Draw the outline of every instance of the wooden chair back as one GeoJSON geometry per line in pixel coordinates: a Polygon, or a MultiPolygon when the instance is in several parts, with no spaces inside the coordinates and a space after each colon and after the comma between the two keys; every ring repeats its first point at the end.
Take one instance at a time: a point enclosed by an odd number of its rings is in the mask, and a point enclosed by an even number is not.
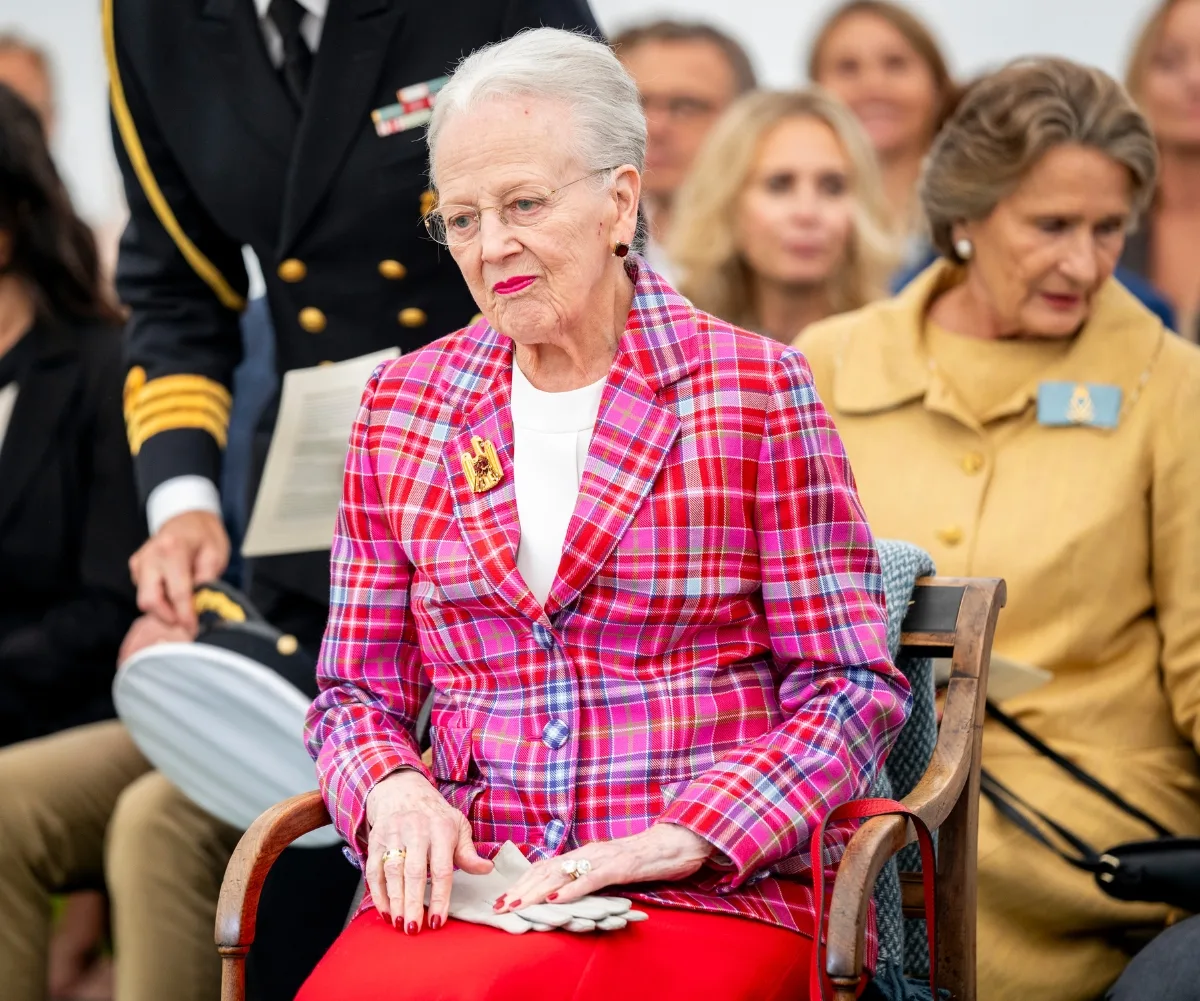
{"type": "MultiPolygon", "coordinates": [[[[975,1001],[978,808],[983,726],[989,662],[997,617],[1006,600],[1005,583],[999,579],[933,577],[919,580],[902,627],[901,655],[950,658],[951,666],[935,750],[927,771],[903,802],[938,832],[936,917],[938,987],[949,989],[955,1001],[975,1001]]],[[[851,840],[839,866],[829,913],[827,967],[838,1001],[854,999],[863,969],[867,911],[877,875],[890,858],[916,836],[911,823],[901,817],[891,816],[866,820],[851,840]]],[[[919,873],[900,873],[905,916],[924,917],[924,889],[919,873]]]]}

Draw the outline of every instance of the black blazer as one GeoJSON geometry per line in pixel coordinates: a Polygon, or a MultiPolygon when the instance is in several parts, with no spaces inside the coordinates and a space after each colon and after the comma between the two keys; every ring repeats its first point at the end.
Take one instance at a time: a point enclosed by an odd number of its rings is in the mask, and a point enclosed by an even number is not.
{"type": "MultiPolygon", "coordinates": [[[[229,406],[222,398],[240,354],[237,302],[248,290],[241,248],[250,245],[264,268],[279,372],[350,358],[396,345],[410,351],[468,323],[477,311],[454,261],[424,231],[421,219],[429,188],[424,127],[378,136],[370,112],[397,103],[397,90],[444,76],[471,50],[540,24],[599,32],[585,0],[330,0],[303,111],[296,109],[269,60],[252,0],[106,0],[112,5],[111,70],[129,113],[114,99],[115,143],[132,217],[122,240],[117,273],[118,292],[132,312],[129,335],[135,383],[184,374],[201,378],[162,384],[190,394],[172,413],[156,412],[155,433],[139,446],[136,462],[142,496],[169,477],[195,473],[219,482],[221,427],[229,406]],[[134,166],[143,159],[182,233],[215,271],[188,261],[145,189],[146,172],[134,166]]],[[[254,572],[325,603],[328,599],[328,554],[314,560],[260,561],[254,572]]],[[[128,417],[137,424],[139,404],[135,400],[128,417]]]]}
{"type": "Polygon", "coordinates": [[[30,360],[18,381],[18,394],[0,452],[0,745],[113,715],[110,692],[119,644],[138,612],[127,561],[145,537],[144,520],[138,504],[120,405],[124,370],[121,332],[99,326],[70,328],[39,321],[27,335],[30,360]]]}

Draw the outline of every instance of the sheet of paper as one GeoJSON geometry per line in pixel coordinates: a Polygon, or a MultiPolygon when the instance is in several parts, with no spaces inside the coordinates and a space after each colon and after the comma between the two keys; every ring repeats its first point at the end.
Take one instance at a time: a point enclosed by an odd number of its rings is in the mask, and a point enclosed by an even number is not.
{"type": "Polygon", "coordinates": [[[242,550],[243,556],[252,557],[330,550],[342,489],[344,468],[351,430],[367,381],[377,365],[401,354],[394,348],[334,364],[290,371],[284,374],[278,418],[242,550]]]}
{"type": "MultiPolygon", "coordinates": [[[[988,697],[994,702],[1000,703],[1048,683],[1053,677],[1052,672],[992,653],[988,677],[988,697]]],[[[950,658],[934,658],[935,684],[944,685],[950,677],[950,658]]]]}

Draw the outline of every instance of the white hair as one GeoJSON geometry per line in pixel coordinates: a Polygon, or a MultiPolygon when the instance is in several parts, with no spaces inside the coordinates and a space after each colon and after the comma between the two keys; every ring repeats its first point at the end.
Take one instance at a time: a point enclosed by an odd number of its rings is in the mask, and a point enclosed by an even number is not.
{"type": "Polygon", "coordinates": [[[582,33],[544,27],[522,31],[509,39],[480,48],[462,60],[438,96],[427,133],[432,173],[439,134],[449,116],[467,111],[488,100],[513,96],[533,96],[563,102],[569,109],[576,136],[576,153],[586,169],[597,171],[630,163],[640,171],[644,168],[647,128],[636,84],[606,44],[582,33]]]}

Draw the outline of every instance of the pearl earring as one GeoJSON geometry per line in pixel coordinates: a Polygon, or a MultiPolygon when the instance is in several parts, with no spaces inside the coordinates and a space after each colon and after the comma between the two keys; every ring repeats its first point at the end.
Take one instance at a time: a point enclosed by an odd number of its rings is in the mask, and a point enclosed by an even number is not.
{"type": "Polygon", "coordinates": [[[961,261],[965,262],[970,260],[973,255],[974,249],[972,241],[966,238],[961,238],[954,243],[954,250],[961,261]]]}

